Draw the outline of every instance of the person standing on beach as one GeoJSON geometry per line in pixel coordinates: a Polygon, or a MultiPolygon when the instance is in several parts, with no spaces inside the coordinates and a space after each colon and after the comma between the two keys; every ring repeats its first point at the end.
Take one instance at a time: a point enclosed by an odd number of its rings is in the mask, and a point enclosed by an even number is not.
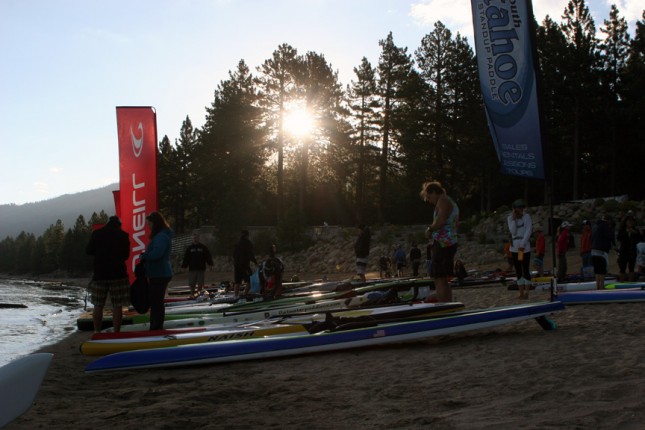
{"type": "Polygon", "coordinates": [[[240,239],[236,244],[233,251],[234,273],[234,291],[235,297],[239,297],[241,284],[244,284],[244,288],[243,295],[247,295],[250,288],[250,277],[252,273],[250,266],[250,263],[258,264],[254,252],[253,245],[249,238],[249,230],[242,230],[240,239]]]}
{"type": "Polygon", "coordinates": [[[426,235],[434,240],[431,255],[431,275],[434,279],[437,301],[442,302],[452,302],[452,290],[447,277],[454,275],[454,259],[458,245],[458,234],[457,229],[459,221],[459,208],[452,198],[447,195],[446,191],[438,181],[430,181],[423,184],[420,194],[421,198],[434,206],[433,222],[426,231],[426,235]]]}
{"type": "Polygon", "coordinates": [[[368,227],[362,224],[359,227],[359,235],[356,240],[354,248],[356,259],[356,271],[359,278],[362,282],[366,282],[366,271],[369,259],[369,255],[371,243],[371,233],[368,227]]]}
{"type": "Polygon", "coordinates": [[[259,273],[262,296],[266,299],[276,299],[281,297],[283,290],[283,276],[285,268],[281,259],[276,256],[276,244],[270,246],[269,256],[265,261],[261,263],[259,273]]]}
{"type": "Polygon", "coordinates": [[[404,268],[407,267],[407,260],[405,251],[402,245],[398,244],[393,255],[393,260],[396,267],[396,277],[404,277],[404,268]]]}
{"type": "Polygon", "coordinates": [[[596,289],[603,290],[605,278],[608,271],[609,257],[609,253],[615,243],[614,230],[608,218],[603,216],[596,222],[592,228],[591,243],[591,257],[595,275],[596,289]]]}
{"type": "Polygon", "coordinates": [[[144,253],[142,253],[140,259],[144,264],[146,276],[148,279],[148,287],[150,307],[150,330],[158,330],[163,328],[165,317],[165,308],[164,299],[168,285],[173,275],[170,259],[172,247],[172,239],[173,233],[168,223],[161,213],[157,212],[152,212],[146,218],[150,232],[150,241],[144,253]]]}
{"type": "Polygon", "coordinates": [[[507,218],[507,223],[511,236],[511,243],[510,250],[516,274],[520,299],[528,299],[531,285],[530,262],[531,245],[530,240],[533,228],[531,216],[524,211],[526,206],[523,200],[519,199],[513,202],[512,207],[512,211],[507,218]]]}
{"type": "Polygon", "coordinates": [[[193,234],[193,243],[186,248],[181,268],[188,268],[189,272],[188,278],[191,295],[192,298],[195,294],[195,290],[199,293],[203,290],[205,283],[205,272],[207,264],[212,269],[214,263],[210,251],[200,240],[200,234],[193,234]]]}
{"type": "Polygon", "coordinates": [[[634,269],[635,269],[637,245],[641,240],[640,232],[635,226],[635,218],[633,213],[628,213],[618,229],[616,239],[619,245],[618,251],[619,281],[623,282],[628,281],[635,281],[634,269]]]}
{"type": "Polygon", "coordinates": [[[556,248],[556,252],[558,260],[557,269],[557,277],[558,281],[563,282],[566,276],[568,268],[567,263],[567,258],[566,253],[567,253],[570,241],[570,227],[572,226],[568,221],[564,221],[558,228],[559,232],[557,237],[556,248]]]}
{"type": "Polygon", "coordinates": [[[113,328],[115,332],[120,332],[122,320],[122,307],[130,305],[130,291],[126,263],[130,253],[130,246],[129,235],[121,229],[121,220],[117,217],[112,215],[106,225],[92,233],[85,253],[94,257],[93,268],[93,275],[90,285],[91,301],[94,306],[92,315],[95,334],[100,332],[102,328],[104,307],[109,293],[112,307],[112,314],[113,328]]]}

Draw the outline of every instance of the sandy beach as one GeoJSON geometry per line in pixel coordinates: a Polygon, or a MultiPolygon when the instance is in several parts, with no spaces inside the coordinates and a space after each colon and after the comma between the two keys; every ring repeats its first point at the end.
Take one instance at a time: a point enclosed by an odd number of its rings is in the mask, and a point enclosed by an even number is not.
{"type": "MultiPolygon", "coordinates": [[[[6,429],[198,429],[268,429],[602,429],[641,429],[645,420],[645,354],[643,304],[574,305],[552,316],[559,329],[546,332],[533,320],[417,342],[269,360],[167,369],[135,370],[101,374],[85,374],[83,368],[94,359],[80,354],[78,346],[92,334],[76,331],[62,342],[41,349],[56,354],[34,405],[27,413],[8,425],[6,429]]],[[[467,309],[522,303],[505,285],[454,289],[454,299],[463,302],[467,309]]],[[[532,292],[530,301],[548,301],[547,292],[532,292]]],[[[181,275],[172,283],[182,285],[181,275]]]]}

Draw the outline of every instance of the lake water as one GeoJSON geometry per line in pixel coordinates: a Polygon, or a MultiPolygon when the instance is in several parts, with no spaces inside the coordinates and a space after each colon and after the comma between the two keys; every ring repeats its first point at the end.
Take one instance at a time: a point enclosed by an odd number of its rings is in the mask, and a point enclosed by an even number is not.
{"type": "Polygon", "coordinates": [[[85,288],[67,285],[59,282],[45,282],[16,279],[0,279],[0,366],[37,350],[44,346],[58,342],[72,332],[77,330],[76,321],[85,308],[85,288]],[[9,308],[5,305],[25,305],[26,308],[9,308]]]}

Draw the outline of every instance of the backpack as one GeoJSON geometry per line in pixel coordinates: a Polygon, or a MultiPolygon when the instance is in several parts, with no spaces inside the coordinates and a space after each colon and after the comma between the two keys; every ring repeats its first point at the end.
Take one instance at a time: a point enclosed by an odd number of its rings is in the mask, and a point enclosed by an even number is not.
{"type": "Polygon", "coordinates": [[[148,292],[148,284],[143,263],[139,262],[135,269],[135,275],[136,277],[134,281],[130,286],[130,295],[131,303],[134,308],[139,314],[143,314],[147,313],[150,307],[150,304],[148,292]]]}

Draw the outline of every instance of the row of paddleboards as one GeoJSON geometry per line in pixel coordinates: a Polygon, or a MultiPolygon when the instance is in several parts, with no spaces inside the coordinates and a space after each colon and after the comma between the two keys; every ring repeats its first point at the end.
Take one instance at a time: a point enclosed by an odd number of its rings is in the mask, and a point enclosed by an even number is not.
{"type": "Polygon", "coordinates": [[[429,316],[391,322],[361,321],[314,333],[307,332],[294,334],[197,343],[177,346],[119,352],[104,356],[92,362],[85,368],[85,372],[99,372],[130,369],[181,366],[228,362],[302,354],[378,345],[415,340],[485,328],[535,318],[544,329],[553,329],[556,325],[547,318],[551,313],[565,309],[560,301],[556,301],[459,312],[454,312],[439,316],[429,316]]]}
{"type": "Polygon", "coordinates": [[[372,324],[388,321],[415,318],[424,318],[465,309],[461,302],[440,303],[420,303],[373,307],[312,314],[296,314],[243,324],[237,323],[223,323],[207,325],[200,328],[186,329],[181,328],[150,331],[131,331],[116,333],[105,332],[95,334],[92,338],[81,345],[81,352],[86,355],[103,355],[130,350],[166,347],[199,343],[218,342],[229,340],[246,339],[280,335],[294,335],[319,332],[329,329],[337,330],[342,326],[367,323],[372,324]]]}
{"type": "MultiPolygon", "coordinates": [[[[407,279],[371,284],[344,291],[321,292],[292,296],[271,300],[241,301],[234,304],[212,303],[203,303],[188,305],[167,307],[165,320],[168,321],[213,314],[218,317],[238,314],[261,313],[266,316],[259,318],[253,315],[253,319],[245,319],[240,321],[249,321],[267,318],[283,311],[290,313],[301,311],[287,308],[301,308],[305,306],[320,303],[322,307],[329,309],[333,308],[338,309],[349,305],[342,302],[338,303],[338,299],[354,298],[371,292],[392,290],[401,291],[408,291],[409,297],[413,297],[421,289],[425,288],[428,292],[433,283],[431,279],[407,279]]],[[[123,315],[122,330],[127,330],[126,326],[149,322],[149,315],[140,315],[133,311],[125,311],[123,315]]],[[[93,330],[92,316],[90,312],[86,312],[77,319],[77,327],[81,330],[93,330]]],[[[103,319],[103,329],[109,328],[112,323],[111,317],[107,311],[103,319]]],[[[403,299],[407,298],[404,294],[403,299]]]]}

